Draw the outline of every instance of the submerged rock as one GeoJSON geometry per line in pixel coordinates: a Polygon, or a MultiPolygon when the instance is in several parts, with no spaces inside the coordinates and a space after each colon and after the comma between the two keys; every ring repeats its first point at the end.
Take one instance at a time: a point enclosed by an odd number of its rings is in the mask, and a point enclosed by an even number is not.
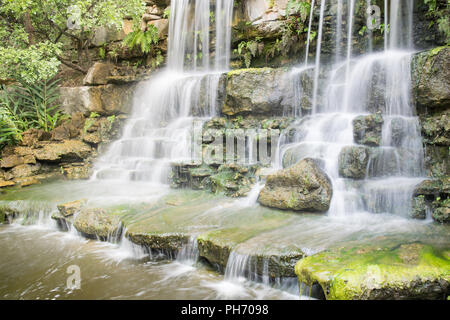
{"type": "Polygon", "coordinates": [[[270,207],[300,211],[311,212],[323,212],[328,211],[332,195],[332,186],[329,177],[320,169],[315,160],[311,159],[305,159],[300,161],[295,165],[287,169],[281,170],[267,177],[267,181],[265,186],[260,193],[258,201],[263,205],[270,207]]]}
{"type": "Polygon", "coordinates": [[[381,144],[382,132],[383,119],[380,113],[377,113],[372,115],[366,116],[360,116],[356,117],[353,121],[353,129],[354,139],[355,143],[360,144],[371,146],[378,146],[381,144]]]}
{"type": "Polygon", "coordinates": [[[360,179],[364,179],[366,175],[367,167],[369,159],[369,155],[368,151],[366,147],[356,146],[343,147],[339,155],[339,174],[343,177],[347,178],[360,179]]]}
{"type": "Polygon", "coordinates": [[[450,250],[439,250],[430,246],[418,243],[397,245],[393,247],[381,247],[372,246],[347,249],[338,249],[322,252],[303,259],[298,262],[295,269],[300,283],[311,285],[318,283],[322,288],[327,300],[376,300],[391,299],[399,300],[412,299],[446,299],[450,288],[450,250]]]}
{"type": "Polygon", "coordinates": [[[109,238],[119,237],[121,230],[121,222],[119,216],[107,212],[106,210],[98,208],[92,209],[85,209],[81,210],[79,214],[75,217],[74,222],[74,227],[81,233],[88,238],[106,240],[109,238]]]}

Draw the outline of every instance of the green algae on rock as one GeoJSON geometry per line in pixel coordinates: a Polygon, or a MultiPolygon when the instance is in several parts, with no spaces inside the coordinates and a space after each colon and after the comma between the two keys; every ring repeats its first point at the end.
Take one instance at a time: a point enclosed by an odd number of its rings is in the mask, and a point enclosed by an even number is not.
{"type": "Polygon", "coordinates": [[[439,249],[419,243],[410,243],[386,247],[363,246],[325,251],[303,259],[298,262],[295,269],[299,282],[309,285],[320,284],[327,299],[332,300],[413,299],[446,299],[449,294],[450,284],[450,249],[439,249]]]}

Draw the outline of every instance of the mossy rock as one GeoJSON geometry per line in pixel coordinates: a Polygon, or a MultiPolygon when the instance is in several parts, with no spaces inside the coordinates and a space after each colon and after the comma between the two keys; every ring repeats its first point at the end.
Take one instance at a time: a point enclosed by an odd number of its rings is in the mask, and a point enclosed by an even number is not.
{"type": "Polygon", "coordinates": [[[450,249],[439,249],[419,243],[411,243],[385,247],[369,246],[365,247],[343,248],[319,253],[301,260],[297,263],[295,270],[300,283],[304,283],[310,286],[318,283],[322,288],[327,300],[368,300],[391,299],[401,300],[408,299],[446,299],[449,294],[450,284],[450,249]]]}
{"type": "Polygon", "coordinates": [[[103,209],[97,208],[91,209],[83,209],[74,219],[74,227],[84,236],[88,238],[95,239],[99,239],[104,241],[112,238],[116,238],[120,236],[121,228],[121,221],[119,216],[114,214],[115,213],[110,213],[103,209]]]}
{"type": "Polygon", "coordinates": [[[134,243],[145,247],[150,250],[154,251],[163,252],[167,255],[173,255],[184,246],[188,243],[191,236],[180,233],[166,233],[162,234],[152,233],[141,233],[127,232],[126,237],[130,239],[134,243]]]}
{"type": "Polygon", "coordinates": [[[12,209],[7,206],[0,206],[0,224],[9,224],[13,219],[19,215],[20,214],[13,209],[12,209]]]}

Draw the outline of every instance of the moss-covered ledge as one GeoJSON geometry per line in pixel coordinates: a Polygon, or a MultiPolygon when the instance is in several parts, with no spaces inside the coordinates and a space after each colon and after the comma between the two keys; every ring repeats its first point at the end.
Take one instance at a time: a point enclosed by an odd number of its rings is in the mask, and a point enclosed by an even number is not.
{"type": "Polygon", "coordinates": [[[386,246],[387,247],[371,246],[362,246],[325,251],[305,258],[298,262],[295,269],[299,282],[309,285],[320,284],[327,300],[367,300],[390,299],[402,300],[409,299],[445,299],[449,296],[450,286],[450,248],[440,249],[419,243],[411,243],[386,246]]]}

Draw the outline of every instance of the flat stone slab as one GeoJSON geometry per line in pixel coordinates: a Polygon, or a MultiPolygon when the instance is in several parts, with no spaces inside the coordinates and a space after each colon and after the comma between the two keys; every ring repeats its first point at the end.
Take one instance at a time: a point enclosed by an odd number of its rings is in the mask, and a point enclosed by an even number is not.
{"type": "Polygon", "coordinates": [[[442,249],[419,243],[361,246],[325,251],[303,259],[298,262],[295,268],[300,283],[304,283],[310,286],[318,283],[322,288],[326,298],[332,300],[353,300],[396,299],[400,300],[407,299],[447,299],[450,287],[450,248],[442,249]]]}
{"type": "MultiPolygon", "coordinates": [[[[57,211],[57,204],[88,198],[86,208],[102,208],[104,214],[111,217],[107,230],[97,224],[104,219],[91,219],[96,226],[89,226],[89,219],[85,219],[86,230],[102,230],[101,238],[94,234],[92,238],[108,239],[110,233],[115,233],[116,229],[120,225],[127,238],[151,251],[162,253],[167,258],[173,258],[196,238],[199,255],[213,265],[220,271],[232,276],[245,276],[251,279],[266,277],[275,278],[296,276],[294,266],[299,261],[309,261],[323,254],[351,246],[367,247],[371,248],[372,244],[390,240],[389,246],[380,244],[380,248],[392,248],[406,244],[419,243],[432,248],[450,248],[450,226],[381,214],[366,214],[344,217],[310,214],[300,214],[289,211],[273,209],[254,204],[249,206],[244,199],[237,200],[200,191],[184,190],[173,190],[151,201],[128,201],[100,206],[98,200],[89,197],[90,189],[88,182],[74,182],[70,181],[29,187],[0,195],[0,206],[9,207],[19,214],[37,216],[44,209],[63,227],[73,223],[74,217],[65,218],[57,211]]],[[[323,258],[320,264],[324,267],[319,271],[331,278],[338,272],[346,269],[347,261],[336,253],[335,260],[323,258]],[[339,270],[331,261],[341,261],[339,270]]],[[[309,283],[315,281],[316,273],[312,269],[309,283]]],[[[392,294],[402,298],[407,293],[398,293],[394,290],[392,294]]],[[[326,298],[341,298],[342,294],[334,296],[327,293],[326,298]]],[[[435,260],[424,260],[423,265],[433,264],[435,260]]],[[[377,259],[378,251],[374,250],[373,259],[377,259]]],[[[435,291],[443,288],[433,285],[435,291]]],[[[417,271],[424,270],[427,276],[428,267],[417,271]]],[[[361,298],[373,298],[373,296],[361,296],[361,298]]],[[[428,293],[419,295],[427,297],[428,293]]]]}

